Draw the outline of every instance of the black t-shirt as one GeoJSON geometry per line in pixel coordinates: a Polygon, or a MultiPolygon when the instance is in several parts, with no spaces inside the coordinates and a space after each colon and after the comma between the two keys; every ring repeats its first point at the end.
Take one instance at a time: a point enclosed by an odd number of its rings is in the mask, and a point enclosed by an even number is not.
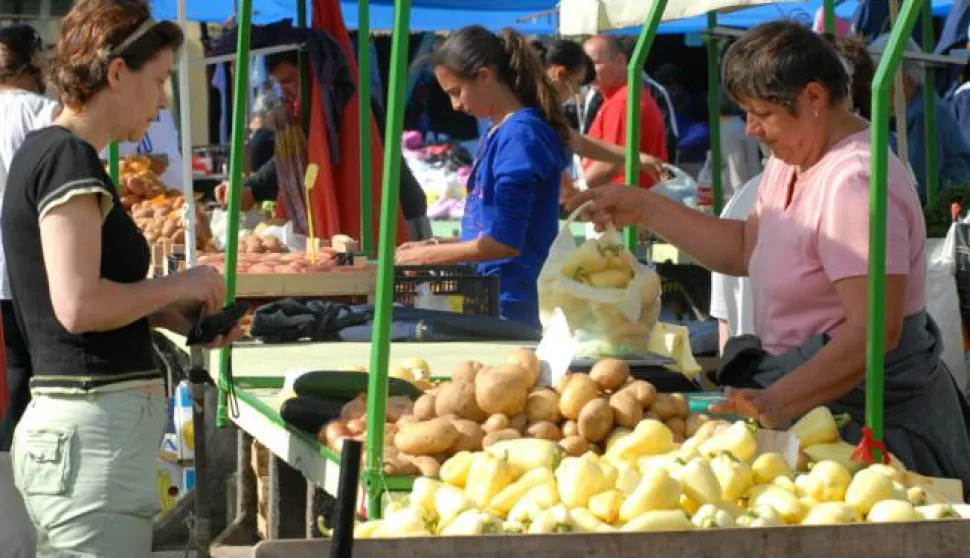
{"type": "Polygon", "coordinates": [[[154,362],[149,322],[147,317],[112,331],[73,334],[67,331],[55,316],[43,257],[39,224],[42,215],[76,195],[98,195],[104,217],[101,229],[101,278],[120,283],[133,283],[145,280],[150,263],[150,254],[147,242],[121,204],[116,190],[92,146],[63,127],[54,126],[29,134],[11,162],[0,218],[3,234],[3,244],[16,314],[28,343],[34,375],[32,389],[63,390],[92,390],[111,384],[137,384],[161,378],[154,362]]]}

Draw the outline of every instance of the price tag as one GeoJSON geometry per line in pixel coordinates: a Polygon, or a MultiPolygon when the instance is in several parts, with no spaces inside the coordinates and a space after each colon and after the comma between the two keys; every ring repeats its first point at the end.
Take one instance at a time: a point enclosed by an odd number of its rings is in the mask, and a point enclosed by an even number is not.
{"type": "Polygon", "coordinates": [[[536,350],[536,354],[541,364],[540,378],[538,384],[544,386],[553,386],[557,381],[568,373],[576,351],[576,345],[571,334],[567,319],[560,308],[556,308],[553,312],[539,344],[536,350]]]}

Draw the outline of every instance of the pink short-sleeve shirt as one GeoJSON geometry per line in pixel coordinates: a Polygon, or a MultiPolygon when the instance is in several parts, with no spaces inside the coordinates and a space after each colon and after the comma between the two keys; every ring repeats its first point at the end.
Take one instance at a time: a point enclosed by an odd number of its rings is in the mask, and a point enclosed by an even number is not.
{"type": "MultiPolygon", "coordinates": [[[[749,262],[749,273],[753,289],[755,329],[767,352],[776,355],[799,346],[815,335],[830,333],[845,321],[844,311],[833,284],[842,279],[868,275],[869,228],[869,205],[871,150],[869,130],[848,137],[832,148],[818,163],[796,178],[796,168],[773,158],[769,161],[761,182],[755,212],[758,218],[758,237],[749,262]],[[789,186],[796,179],[790,203],[786,208],[789,186]]],[[[926,261],[925,250],[926,233],[924,217],[914,183],[900,161],[890,153],[889,164],[886,274],[907,276],[904,310],[906,317],[925,308],[926,261]]]]}

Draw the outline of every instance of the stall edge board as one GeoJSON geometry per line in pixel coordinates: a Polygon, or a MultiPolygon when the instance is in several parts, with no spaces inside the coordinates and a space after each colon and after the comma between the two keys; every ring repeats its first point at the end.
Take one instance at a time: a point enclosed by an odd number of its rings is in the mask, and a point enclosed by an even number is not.
{"type": "Polygon", "coordinates": [[[242,273],[237,275],[237,287],[236,298],[308,296],[373,296],[376,286],[376,271],[370,267],[365,269],[336,270],[324,273],[309,273],[299,274],[279,273],[256,274],[242,273]]]}
{"type": "MultiPolygon", "coordinates": [[[[762,558],[784,557],[789,558],[857,558],[862,555],[883,558],[960,558],[970,555],[970,521],[938,521],[888,525],[866,524],[829,527],[795,527],[709,530],[659,533],[615,533],[530,536],[450,537],[356,540],[353,549],[354,558],[386,558],[390,556],[419,556],[423,558],[527,558],[639,558],[645,555],[645,549],[662,549],[663,555],[676,557],[735,558],[739,557],[762,558]]],[[[263,541],[254,548],[254,558],[315,558],[330,555],[331,542],[322,540],[263,541]]]]}

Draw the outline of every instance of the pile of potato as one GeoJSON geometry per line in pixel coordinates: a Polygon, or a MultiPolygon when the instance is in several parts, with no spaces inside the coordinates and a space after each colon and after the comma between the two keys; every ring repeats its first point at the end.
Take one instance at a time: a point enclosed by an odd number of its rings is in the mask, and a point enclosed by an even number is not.
{"type": "MultiPolygon", "coordinates": [[[[240,251],[237,261],[237,273],[244,274],[271,274],[325,272],[333,270],[335,263],[335,254],[328,252],[318,251],[315,265],[311,263],[309,255],[297,253],[248,253],[240,251]]],[[[225,253],[220,253],[201,255],[198,260],[199,265],[211,265],[221,272],[225,271],[225,253]]]]}
{"type": "MultiPolygon", "coordinates": [[[[147,200],[138,201],[129,207],[133,220],[151,245],[160,240],[168,240],[175,244],[184,244],[185,240],[184,220],[182,214],[186,199],[180,194],[172,192],[147,200]]],[[[196,245],[197,249],[206,251],[214,249],[211,230],[207,216],[202,205],[197,203],[195,207],[196,227],[196,245]]]]}
{"type": "Polygon", "coordinates": [[[277,237],[273,235],[267,235],[249,234],[240,237],[238,246],[239,253],[256,254],[270,253],[283,254],[289,252],[289,248],[277,237]]]}
{"type": "Polygon", "coordinates": [[[664,422],[672,431],[676,440],[683,441],[710,419],[705,415],[690,415],[686,398],[679,394],[660,394],[650,382],[634,379],[626,362],[615,359],[602,359],[589,372],[566,375],[555,387],[537,386],[541,365],[532,350],[520,349],[509,355],[506,363],[490,367],[471,361],[463,362],[453,371],[451,381],[429,389],[414,402],[413,410],[402,415],[385,429],[386,445],[384,452],[386,474],[419,474],[434,477],[441,463],[457,452],[481,450],[501,441],[522,438],[540,438],[557,442],[567,455],[578,456],[590,451],[602,453],[604,444],[616,428],[633,429],[641,420],[652,418],[664,422]]]}

